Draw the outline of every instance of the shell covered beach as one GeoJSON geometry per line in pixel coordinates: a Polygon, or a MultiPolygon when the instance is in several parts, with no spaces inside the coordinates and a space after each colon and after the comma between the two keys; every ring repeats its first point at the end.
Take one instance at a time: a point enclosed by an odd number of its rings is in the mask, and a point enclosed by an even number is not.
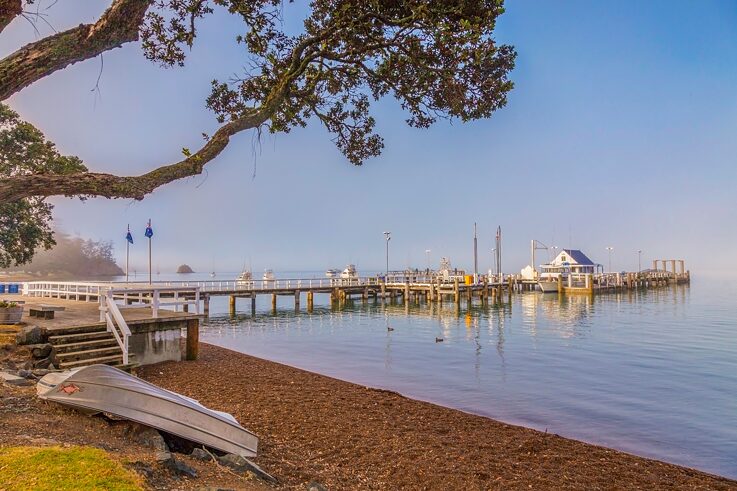
{"type": "Polygon", "coordinates": [[[279,479],[283,489],[305,489],[310,482],[318,482],[328,489],[685,489],[737,489],[737,482],[701,472],[592,445],[407,398],[396,393],[357,385],[209,345],[202,344],[200,359],[194,362],[168,363],[141,368],[141,376],[154,383],[197,399],[209,407],[230,412],[244,425],[260,436],[259,466],[279,479]]]}

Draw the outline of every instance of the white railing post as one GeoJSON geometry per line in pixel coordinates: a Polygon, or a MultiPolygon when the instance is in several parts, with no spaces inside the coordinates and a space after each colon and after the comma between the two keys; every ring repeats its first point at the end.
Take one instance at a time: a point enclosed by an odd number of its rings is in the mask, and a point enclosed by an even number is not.
{"type": "Polygon", "coordinates": [[[99,294],[98,298],[100,315],[100,322],[106,321],[105,320],[105,316],[107,312],[106,303],[106,298],[99,294]]]}
{"type": "Polygon", "coordinates": [[[159,302],[159,291],[158,289],[154,289],[153,291],[151,307],[152,307],[152,317],[154,318],[158,318],[159,302]]]}

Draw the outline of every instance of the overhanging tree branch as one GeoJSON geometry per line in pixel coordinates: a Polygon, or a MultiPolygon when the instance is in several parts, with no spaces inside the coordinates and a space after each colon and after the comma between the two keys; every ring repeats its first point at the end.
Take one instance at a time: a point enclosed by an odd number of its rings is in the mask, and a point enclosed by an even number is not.
{"type": "MultiPolygon", "coordinates": [[[[214,5],[227,6],[230,12],[243,15],[248,32],[237,39],[247,47],[254,69],[247,78],[226,84],[213,81],[213,91],[207,102],[223,125],[200,150],[180,161],[137,176],[118,176],[104,173],[82,172],[62,175],[53,172],[15,173],[0,181],[0,201],[59,195],[79,195],[140,199],[163,184],[202,173],[204,166],[218,156],[236,133],[268,123],[271,132],[287,132],[316,116],[335,136],[336,145],[352,163],[359,165],[366,159],[379,154],[384,143],[374,132],[375,123],[369,112],[370,101],[392,93],[410,114],[409,125],[427,127],[439,117],[456,118],[466,121],[486,117],[506,103],[506,95],[513,86],[506,76],[514,66],[515,51],[509,46],[497,46],[492,37],[496,17],[503,12],[501,0],[466,0],[458,4],[422,0],[403,2],[367,2],[346,0],[337,8],[332,0],[315,0],[303,34],[287,35],[277,21],[279,0],[214,0],[214,5]]],[[[213,11],[204,0],[113,0],[110,8],[93,24],[80,26],[28,45],[0,61],[0,101],[59,69],[142,37],[145,56],[168,67],[183,61],[183,48],[192,44],[195,19],[213,11]]]]}
{"type": "Polygon", "coordinates": [[[104,173],[84,172],[72,174],[28,174],[14,176],[0,180],[0,202],[17,200],[29,197],[45,197],[57,195],[91,195],[109,198],[131,198],[139,200],[162,185],[184,178],[201,174],[205,165],[217,157],[227,146],[231,137],[237,133],[260,126],[268,119],[273,105],[267,105],[254,113],[223,125],[199,151],[176,163],[160,167],[139,176],[118,176],[104,173]]]}
{"type": "Polygon", "coordinates": [[[0,31],[1,33],[10,22],[22,13],[22,0],[0,0],[0,31]]]}
{"type": "MultiPolygon", "coordinates": [[[[4,100],[31,84],[57,71],[77,62],[92,58],[104,52],[138,39],[138,33],[146,12],[154,0],[115,0],[95,24],[82,24],[76,27],[29,44],[0,60],[0,100],[4,100]]],[[[0,9],[13,6],[9,0],[0,0],[0,9]]],[[[0,28],[4,27],[2,23],[4,11],[0,10],[0,28]]]]}

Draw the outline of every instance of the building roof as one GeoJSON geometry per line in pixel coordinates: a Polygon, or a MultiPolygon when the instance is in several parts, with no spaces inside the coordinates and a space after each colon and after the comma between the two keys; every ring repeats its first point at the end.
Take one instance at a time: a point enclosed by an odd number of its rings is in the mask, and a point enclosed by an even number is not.
{"type": "Polygon", "coordinates": [[[563,252],[567,253],[578,265],[595,265],[582,251],[578,250],[567,249],[563,249],[563,252]]]}

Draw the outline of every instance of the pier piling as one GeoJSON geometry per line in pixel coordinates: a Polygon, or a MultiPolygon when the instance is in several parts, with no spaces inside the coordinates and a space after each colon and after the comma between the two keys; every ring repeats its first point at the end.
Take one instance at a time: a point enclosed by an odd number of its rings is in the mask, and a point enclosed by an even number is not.
{"type": "Polygon", "coordinates": [[[187,319],[186,336],[186,360],[191,361],[197,360],[198,356],[199,342],[199,319],[187,319]]]}

